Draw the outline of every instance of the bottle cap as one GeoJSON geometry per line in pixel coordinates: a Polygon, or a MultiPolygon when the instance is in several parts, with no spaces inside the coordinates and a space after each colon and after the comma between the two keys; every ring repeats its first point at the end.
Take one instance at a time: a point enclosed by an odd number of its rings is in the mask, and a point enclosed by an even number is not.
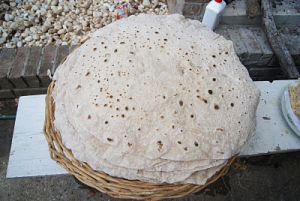
{"type": "Polygon", "coordinates": [[[221,0],[215,0],[215,2],[220,3],[223,1],[221,0]]]}

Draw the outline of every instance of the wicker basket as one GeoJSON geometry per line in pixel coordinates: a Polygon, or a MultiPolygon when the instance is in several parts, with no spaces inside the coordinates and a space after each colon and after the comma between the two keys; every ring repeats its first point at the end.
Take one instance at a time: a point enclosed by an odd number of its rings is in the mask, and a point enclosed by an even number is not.
{"type": "Polygon", "coordinates": [[[113,197],[118,198],[154,200],[160,200],[166,198],[177,198],[185,196],[191,193],[194,193],[199,191],[215,181],[219,178],[227,173],[236,156],[232,157],[224,167],[212,177],[207,182],[205,185],[182,184],[165,184],[167,183],[159,184],[147,183],[134,180],[127,180],[122,178],[112,177],[100,171],[95,171],[86,163],[79,161],[73,156],[72,151],[66,148],[62,142],[61,136],[59,130],[54,127],[54,114],[55,106],[51,94],[54,86],[54,82],[52,82],[49,87],[47,92],[46,99],[45,121],[43,130],[48,143],[51,158],[57,162],[61,166],[83,183],[113,197]]]}
{"type": "MultiPolygon", "coordinates": [[[[179,198],[199,191],[215,181],[219,178],[227,173],[233,161],[235,160],[236,156],[233,156],[224,167],[208,180],[205,185],[183,184],[170,184],[164,183],[160,184],[148,183],[135,180],[129,180],[116,177],[112,177],[103,172],[94,170],[87,164],[76,159],[73,155],[71,150],[66,148],[62,142],[60,131],[54,127],[54,118],[55,104],[51,95],[55,84],[53,80],[48,88],[45,103],[45,119],[43,131],[47,141],[50,153],[50,157],[71,174],[75,176],[78,180],[85,184],[111,196],[117,198],[148,200],[159,200],[167,198],[179,198]]],[[[73,51],[76,49],[89,39],[88,38],[80,43],[73,51]]],[[[62,63],[67,59],[65,58],[60,62],[62,63]]]]}

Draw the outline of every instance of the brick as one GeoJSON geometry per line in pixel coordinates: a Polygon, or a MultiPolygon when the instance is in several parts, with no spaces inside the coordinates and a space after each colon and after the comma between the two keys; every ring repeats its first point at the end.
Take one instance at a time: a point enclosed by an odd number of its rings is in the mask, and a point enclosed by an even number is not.
{"type": "Polygon", "coordinates": [[[250,76],[253,77],[273,77],[280,76],[284,75],[282,69],[280,68],[250,68],[249,71],[250,76]]]}
{"type": "Polygon", "coordinates": [[[251,77],[252,81],[258,81],[259,78],[255,77],[251,77]]]}
{"type": "MultiPolygon", "coordinates": [[[[278,32],[289,51],[296,65],[299,65],[300,61],[298,61],[299,56],[300,52],[300,38],[299,33],[300,35],[300,29],[296,27],[284,27],[282,28],[278,28],[278,32]]],[[[278,60],[275,55],[268,64],[268,66],[279,66],[279,64],[278,60]]]]}
{"type": "MultiPolygon", "coordinates": [[[[236,1],[234,0],[228,0],[226,1],[227,5],[230,3],[236,1]]],[[[208,2],[209,2],[209,1],[208,0],[208,2]]]]}
{"type": "Polygon", "coordinates": [[[261,28],[253,28],[252,30],[254,34],[254,36],[260,45],[263,52],[263,54],[260,60],[257,64],[259,66],[267,66],[267,65],[270,61],[274,55],[273,51],[269,43],[265,33],[264,32],[261,28]]]}
{"type": "Polygon", "coordinates": [[[220,26],[216,28],[215,33],[222,35],[225,39],[230,40],[230,36],[227,31],[225,27],[224,29],[222,26],[220,26]]]}
{"type": "Polygon", "coordinates": [[[185,2],[185,0],[167,0],[168,9],[170,14],[176,13],[181,14],[182,14],[182,9],[185,2]]]}
{"type": "Polygon", "coordinates": [[[193,20],[198,20],[198,17],[196,16],[184,16],[187,18],[193,20]]]}
{"type": "Polygon", "coordinates": [[[255,17],[251,19],[248,18],[246,14],[246,1],[244,0],[235,0],[231,2],[233,3],[228,4],[225,9],[220,20],[220,24],[225,25],[261,25],[261,17],[260,13],[255,17]]]}
{"type": "Polygon", "coordinates": [[[278,75],[280,76],[265,77],[260,77],[256,80],[259,81],[267,81],[271,82],[275,80],[284,80],[289,79],[284,75],[278,75]]]}
{"type": "Polygon", "coordinates": [[[15,49],[11,48],[5,48],[1,51],[0,56],[0,85],[1,89],[12,89],[13,87],[12,83],[9,81],[7,75],[8,77],[9,70],[11,66],[11,64],[15,55],[15,49]]]}
{"type": "Polygon", "coordinates": [[[281,38],[282,38],[289,51],[291,55],[295,62],[300,53],[300,29],[296,27],[284,27],[283,29],[279,29],[279,33],[281,34],[281,38]]]}
{"type": "Polygon", "coordinates": [[[295,61],[295,65],[300,66],[300,54],[295,61]]]}
{"type": "Polygon", "coordinates": [[[202,6],[202,4],[192,3],[187,3],[186,4],[185,3],[183,7],[183,11],[182,11],[184,16],[198,16],[200,13],[202,6]]]}
{"type": "Polygon", "coordinates": [[[29,49],[30,50],[29,55],[29,57],[25,67],[24,74],[24,78],[29,87],[35,88],[36,87],[40,87],[40,82],[37,76],[37,73],[41,58],[42,48],[42,47],[37,46],[29,49]]]}
{"type": "Polygon", "coordinates": [[[287,0],[283,1],[272,1],[272,11],[273,15],[295,15],[299,14],[299,10],[297,10],[297,6],[299,9],[299,3],[298,5],[297,1],[287,0]]]}
{"type": "Polygon", "coordinates": [[[54,64],[52,71],[52,73],[53,75],[55,71],[60,64],[69,54],[69,46],[67,45],[61,45],[63,46],[58,46],[57,52],[54,64]]]}
{"type": "MultiPolygon", "coordinates": [[[[292,42],[296,48],[298,56],[300,53],[300,27],[298,26],[291,26],[290,29],[290,38],[292,42]]],[[[300,17],[299,20],[297,21],[300,21],[300,17]]]]}
{"type": "Polygon", "coordinates": [[[9,80],[13,83],[16,88],[27,88],[27,85],[22,78],[24,71],[23,71],[25,63],[27,62],[28,57],[29,49],[25,47],[21,47],[17,49],[17,52],[14,60],[11,66],[11,69],[8,76],[9,80]]]}
{"type": "Polygon", "coordinates": [[[13,89],[13,93],[14,93],[16,97],[31,95],[46,94],[47,92],[47,88],[28,88],[26,89],[13,89]]]}
{"type": "Polygon", "coordinates": [[[10,99],[15,98],[15,96],[12,91],[12,90],[9,89],[3,90],[4,89],[0,90],[0,99],[10,99]]]}
{"type": "Polygon", "coordinates": [[[202,21],[202,19],[204,15],[206,7],[208,4],[209,3],[203,3],[200,11],[199,16],[200,21],[202,21]]]}
{"type": "Polygon", "coordinates": [[[289,51],[289,52],[293,59],[295,61],[299,54],[299,52],[296,47],[296,43],[295,45],[294,40],[293,42],[288,34],[281,34],[281,37],[286,46],[289,51]]]}
{"type": "MultiPolygon", "coordinates": [[[[227,0],[227,2],[233,2],[227,5],[223,14],[220,21],[220,24],[227,25],[253,25],[260,26],[262,21],[261,20],[261,15],[260,11],[254,19],[249,19],[246,14],[246,0],[227,0]]],[[[298,1],[287,0],[285,1],[278,1],[272,0],[272,5],[275,24],[278,26],[299,26],[300,24],[299,5],[298,1]],[[276,4],[276,8],[273,6],[273,4],[276,4]]],[[[196,4],[197,0],[185,0],[187,1],[191,1],[196,4]]],[[[202,13],[200,16],[202,17],[202,13]]]]}
{"type": "Polygon", "coordinates": [[[255,38],[253,32],[248,28],[240,28],[239,31],[242,39],[248,51],[248,55],[246,61],[244,61],[244,65],[250,65],[257,64],[263,54],[263,52],[259,44],[255,38]]]}
{"type": "Polygon", "coordinates": [[[230,29],[227,29],[229,36],[233,43],[234,49],[239,58],[242,63],[246,60],[248,52],[245,46],[238,30],[239,29],[228,28],[230,29]]]}
{"type": "MultiPolygon", "coordinates": [[[[300,25],[300,21],[299,17],[300,18],[299,14],[295,14],[296,15],[274,15],[274,20],[276,25],[287,26],[298,26],[300,25]]],[[[297,12],[299,13],[299,11],[297,12]]]]}
{"type": "Polygon", "coordinates": [[[279,62],[275,54],[274,55],[268,64],[268,68],[269,67],[279,66],[279,62]]]}
{"type": "Polygon", "coordinates": [[[300,24],[299,5],[299,1],[293,1],[289,0],[281,1],[276,1],[272,0],[272,4],[274,4],[273,10],[274,22],[275,20],[276,25],[293,26],[299,26],[300,24]]]}
{"type": "Polygon", "coordinates": [[[261,25],[261,18],[260,13],[255,17],[251,19],[248,18],[246,14],[246,1],[244,0],[234,0],[233,2],[227,5],[222,16],[220,20],[220,24],[225,25],[261,25]]]}
{"type": "Polygon", "coordinates": [[[48,68],[51,71],[53,68],[55,58],[57,50],[57,47],[55,46],[46,46],[46,47],[42,49],[42,53],[41,64],[38,70],[38,76],[41,81],[43,87],[47,87],[51,82],[51,79],[48,77],[47,72],[48,68]]]}
{"type": "MultiPolygon", "coordinates": [[[[220,24],[223,25],[231,25],[235,26],[237,25],[241,25],[261,26],[261,17],[262,16],[258,15],[251,19],[248,18],[247,15],[232,15],[227,13],[226,16],[224,13],[220,19],[220,24]]],[[[225,10],[226,12],[226,9],[225,10]]]]}

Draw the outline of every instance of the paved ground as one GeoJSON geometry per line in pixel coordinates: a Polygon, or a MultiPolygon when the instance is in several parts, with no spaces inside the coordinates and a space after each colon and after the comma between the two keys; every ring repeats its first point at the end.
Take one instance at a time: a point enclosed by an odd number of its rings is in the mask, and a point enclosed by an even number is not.
{"type": "MultiPolygon", "coordinates": [[[[287,153],[275,155],[263,156],[239,159],[231,168],[228,174],[202,191],[192,195],[179,199],[170,199],[173,200],[205,200],[209,201],[230,200],[236,200],[275,201],[273,200],[288,201],[299,200],[300,196],[300,152],[287,153]]],[[[112,198],[104,194],[88,189],[75,181],[73,177],[69,175],[59,176],[54,176],[26,178],[5,179],[6,172],[14,124],[14,120],[0,120],[0,201],[27,201],[38,200],[40,201],[65,200],[69,201],[86,200],[94,201],[93,200],[105,201],[122,200],[112,198]]],[[[5,102],[0,100],[0,114],[15,114],[16,110],[16,106],[13,101],[5,102]]]]}

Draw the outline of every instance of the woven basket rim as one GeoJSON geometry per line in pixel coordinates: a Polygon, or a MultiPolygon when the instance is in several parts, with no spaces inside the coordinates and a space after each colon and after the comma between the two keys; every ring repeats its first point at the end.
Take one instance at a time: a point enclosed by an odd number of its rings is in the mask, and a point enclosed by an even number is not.
{"type": "MultiPolygon", "coordinates": [[[[205,185],[185,184],[173,184],[163,183],[159,184],[153,183],[148,183],[136,180],[128,180],[123,178],[113,177],[101,171],[95,171],[86,163],[78,160],[74,157],[71,150],[65,147],[62,141],[61,135],[59,130],[54,127],[54,119],[55,104],[52,95],[52,91],[55,85],[55,81],[52,81],[48,88],[45,100],[45,119],[43,131],[47,141],[51,159],[52,159],[83,183],[115,198],[146,200],[159,200],[169,198],[178,198],[183,197],[189,194],[198,192],[217,180],[226,174],[234,160],[236,159],[237,155],[231,157],[228,161],[226,165],[210,178],[207,181],[205,185]]],[[[88,40],[91,38],[87,38],[74,48],[73,51],[75,50],[88,40]]],[[[62,64],[66,59],[65,57],[60,64],[62,64]]]]}
{"type": "Polygon", "coordinates": [[[229,159],[227,164],[207,181],[205,185],[185,184],[172,184],[164,183],[160,184],[150,183],[134,180],[129,180],[122,178],[114,177],[110,176],[103,172],[93,170],[87,163],[79,161],[73,156],[72,151],[66,148],[61,139],[60,131],[54,127],[54,118],[55,104],[51,94],[56,82],[52,81],[48,88],[45,100],[46,101],[45,112],[45,119],[43,131],[47,141],[51,158],[70,173],[83,183],[115,198],[159,200],[167,198],[178,198],[200,191],[227,173],[231,165],[237,156],[236,155],[229,159]]]}

